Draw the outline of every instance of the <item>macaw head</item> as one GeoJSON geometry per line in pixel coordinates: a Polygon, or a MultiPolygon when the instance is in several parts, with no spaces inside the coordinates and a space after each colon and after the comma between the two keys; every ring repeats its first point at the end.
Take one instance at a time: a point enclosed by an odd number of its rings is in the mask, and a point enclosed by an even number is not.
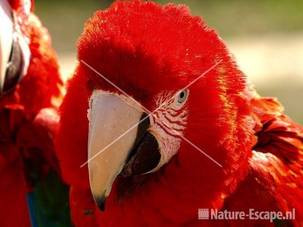
{"type": "Polygon", "coordinates": [[[0,0],[0,18],[1,22],[0,33],[0,107],[9,104],[20,104],[31,113],[37,112],[41,108],[49,105],[51,96],[59,94],[59,89],[57,83],[59,80],[58,68],[53,50],[51,49],[49,37],[46,30],[42,26],[38,18],[32,13],[33,7],[33,1],[29,0],[0,0]]]}
{"type": "Polygon", "coordinates": [[[239,71],[222,41],[212,29],[208,28],[201,18],[191,16],[185,6],[178,6],[171,4],[160,6],[156,2],[134,1],[118,1],[105,11],[99,11],[87,22],[83,33],[79,41],[78,52],[79,64],[74,77],[71,81],[62,108],[61,130],[59,136],[59,149],[64,153],[61,158],[66,177],[80,185],[85,185],[80,179],[85,177],[86,168],[79,168],[88,158],[89,183],[92,193],[100,208],[104,207],[104,199],[109,196],[129,201],[133,198],[144,197],[143,192],[148,194],[145,199],[150,199],[153,194],[167,198],[174,194],[175,200],[179,202],[184,197],[195,197],[197,203],[210,205],[219,204],[232,189],[245,172],[249,153],[252,132],[247,126],[250,120],[248,116],[249,111],[245,98],[246,81],[243,74],[239,71]],[[180,200],[176,199],[176,191],[180,200]]]}

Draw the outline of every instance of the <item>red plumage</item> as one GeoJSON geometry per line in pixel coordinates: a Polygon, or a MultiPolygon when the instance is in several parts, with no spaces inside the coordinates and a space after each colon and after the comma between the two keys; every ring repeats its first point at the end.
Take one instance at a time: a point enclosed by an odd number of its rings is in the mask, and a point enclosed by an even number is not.
{"type": "Polygon", "coordinates": [[[0,96],[0,176],[1,180],[0,187],[0,225],[5,227],[8,226],[30,226],[29,219],[29,213],[26,201],[26,194],[33,189],[32,174],[38,175],[39,179],[43,178],[51,170],[57,170],[57,163],[54,153],[53,137],[58,125],[58,116],[56,110],[58,105],[58,101],[61,97],[61,86],[63,85],[59,74],[56,56],[51,46],[49,35],[36,16],[32,14],[26,15],[22,9],[21,0],[18,5],[16,1],[10,1],[17,17],[21,17],[23,19],[20,25],[24,36],[27,36],[30,41],[30,47],[31,57],[29,67],[26,74],[14,90],[0,96]]]}
{"type": "MultiPolygon", "coordinates": [[[[250,207],[259,210],[280,210],[284,212],[295,208],[297,213],[295,225],[302,226],[303,216],[302,159],[303,129],[284,115],[279,104],[270,99],[264,99],[257,96],[253,90],[248,88],[246,79],[233,60],[225,45],[215,32],[206,25],[201,18],[191,16],[186,7],[172,4],[161,6],[154,2],[135,1],[118,1],[105,11],[99,11],[87,22],[78,46],[78,59],[86,62],[132,96],[148,109],[152,110],[156,108],[153,98],[160,92],[180,89],[199,76],[217,62],[221,61],[217,67],[191,86],[188,102],[189,116],[184,135],[221,164],[223,170],[188,144],[183,141],[178,152],[168,164],[155,173],[128,178],[118,177],[107,201],[105,212],[97,211],[89,190],[87,167],[79,168],[87,159],[88,122],[87,117],[88,101],[93,89],[100,89],[118,93],[116,89],[103,80],[94,72],[80,63],[69,85],[66,97],[61,108],[62,113],[60,130],[58,138],[58,154],[65,179],[71,186],[71,205],[73,220],[77,226],[196,226],[213,225],[197,219],[198,208],[211,208],[235,210],[245,210],[250,207]]],[[[261,224],[272,226],[270,222],[252,221],[244,223],[250,226],[261,224]]],[[[216,222],[223,225],[242,225],[242,222],[216,222]]]]}

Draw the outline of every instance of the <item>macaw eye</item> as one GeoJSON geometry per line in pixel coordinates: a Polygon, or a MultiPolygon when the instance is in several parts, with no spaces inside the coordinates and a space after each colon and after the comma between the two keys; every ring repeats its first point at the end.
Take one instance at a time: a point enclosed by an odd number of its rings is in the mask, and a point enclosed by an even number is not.
{"type": "Polygon", "coordinates": [[[183,106],[186,102],[189,94],[189,90],[187,89],[179,91],[176,95],[175,102],[175,104],[179,107],[183,106]]]}
{"type": "Polygon", "coordinates": [[[20,80],[22,76],[23,68],[24,64],[21,47],[20,46],[17,38],[14,38],[13,42],[10,56],[5,75],[5,79],[4,83],[3,90],[4,93],[8,92],[14,88],[18,83],[20,80]]]}

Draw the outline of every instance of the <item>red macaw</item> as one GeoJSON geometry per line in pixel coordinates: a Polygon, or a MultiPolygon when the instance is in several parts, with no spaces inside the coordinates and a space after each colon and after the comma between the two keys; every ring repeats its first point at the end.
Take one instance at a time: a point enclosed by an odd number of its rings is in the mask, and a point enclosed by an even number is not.
{"type": "Polygon", "coordinates": [[[76,226],[243,226],[272,226],[276,223],[303,226],[303,129],[283,113],[283,108],[275,98],[261,98],[248,84],[244,75],[239,69],[224,43],[213,29],[209,28],[201,18],[191,16],[186,6],[169,4],[163,6],[150,1],[116,1],[109,9],[97,12],[86,24],[78,44],[78,66],[70,82],[61,109],[61,122],[57,141],[59,158],[65,180],[70,184],[70,202],[72,218],[76,226]],[[212,221],[198,220],[198,208],[211,208],[221,210],[248,212],[249,207],[259,211],[290,211],[295,208],[295,220],[266,220],[230,220],[212,221]]]}
{"type": "Polygon", "coordinates": [[[61,91],[63,84],[59,74],[56,56],[51,46],[49,34],[32,12],[33,4],[30,0],[1,0],[0,5],[0,117],[0,227],[30,226],[30,214],[27,200],[29,193],[33,191],[36,183],[43,179],[52,171],[57,171],[58,165],[55,156],[53,138],[58,126],[59,118],[56,110],[62,96],[61,91]]]}

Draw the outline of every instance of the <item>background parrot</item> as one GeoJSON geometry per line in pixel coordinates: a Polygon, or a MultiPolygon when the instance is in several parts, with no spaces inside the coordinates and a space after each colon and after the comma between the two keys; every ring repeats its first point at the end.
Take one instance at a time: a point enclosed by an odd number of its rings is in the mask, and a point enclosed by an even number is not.
{"type": "Polygon", "coordinates": [[[55,156],[53,139],[58,127],[58,115],[56,110],[62,97],[61,91],[63,84],[59,74],[56,56],[51,46],[50,38],[46,30],[41,24],[39,20],[32,12],[33,2],[26,0],[0,0],[0,7],[0,227],[30,226],[30,221],[33,226],[56,226],[68,224],[69,216],[67,212],[68,208],[64,194],[66,190],[58,178],[58,165],[55,156]]]}
{"type": "Polygon", "coordinates": [[[56,144],[63,175],[70,186],[70,202],[72,218],[76,226],[214,226],[240,226],[244,224],[248,226],[303,225],[303,129],[283,113],[283,108],[276,99],[260,97],[246,80],[245,76],[238,68],[227,48],[215,31],[208,27],[201,18],[191,16],[186,6],[172,4],[160,5],[150,1],[116,1],[109,9],[97,12],[86,24],[78,44],[78,66],[70,82],[61,109],[60,127],[56,144]],[[295,208],[295,220],[274,221],[258,220],[230,221],[208,221],[198,220],[198,208],[212,208],[224,210],[246,211],[250,208],[260,211],[290,211],[295,208]]]}

